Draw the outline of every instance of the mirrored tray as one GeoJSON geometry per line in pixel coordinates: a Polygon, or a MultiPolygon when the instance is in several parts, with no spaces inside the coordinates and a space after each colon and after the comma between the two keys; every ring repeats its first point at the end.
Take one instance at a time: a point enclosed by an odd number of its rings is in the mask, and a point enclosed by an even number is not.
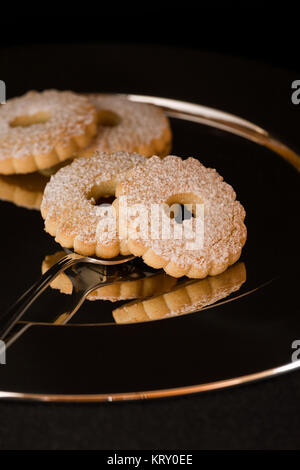
{"type": "MultiPolygon", "coordinates": [[[[53,319],[67,309],[71,287],[66,276],[60,276],[27,314],[17,327],[20,334],[6,351],[6,364],[0,364],[0,398],[12,398],[51,401],[106,401],[162,397],[222,388],[276,375],[300,367],[300,361],[292,362],[293,342],[300,337],[298,278],[297,219],[300,205],[299,182],[300,157],[294,150],[261,128],[243,119],[218,110],[186,102],[140,95],[126,95],[129,100],[154,104],[163,107],[170,118],[174,137],[172,154],[199,158],[204,165],[214,167],[234,188],[247,213],[248,239],[240,260],[221,275],[200,280],[174,279],[160,272],[152,272],[148,278],[100,288],[93,293],[67,325],[53,325],[53,319]]],[[[2,264],[1,282],[3,295],[0,301],[1,310],[6,308],[56,260],[62,255],[61,248],[43,230],[43,222],[38,211],[47,175],[34,174],[26,176],[0,177],[2,264]]]]}

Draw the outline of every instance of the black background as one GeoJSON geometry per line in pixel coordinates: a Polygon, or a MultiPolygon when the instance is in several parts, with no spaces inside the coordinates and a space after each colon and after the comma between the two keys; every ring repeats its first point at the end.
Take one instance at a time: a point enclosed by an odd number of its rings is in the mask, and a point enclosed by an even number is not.
{"type": "MultiPolygon", "coordinates": [[[[145,4],[133,8],[126,5],[111,5],[107,2],[93,5],[93,11],[85,13],[84,8],[80,15],[73,15],[73,11],[65,16],[53,14],[63,9],[62,5],[51,4],[51,8],[45,7],[47,14],[37,16],[26,14],[20,16],[10,13],[5,14],[5,8],[10,8],[9,4],[5,5],[1,22],[0,43],[3,47],[30,44],[77,43],[123,43],[167,45],[216,52],[255,59],[267,63],[297,71],[300,69],[298,44],[299,8],[295,2],[286,2],[279,7],[276,2],[252,1],[251,6],[240,6],[241,2],[210,2],[211,7],[189,7],[172,2],[169,6],[151,7],[145,4]]],[[[74,11],[78,12],[79,6],[74,11]]]]}
{"type": "MultiPolygon", "coordinates": [[[[1,26],[2,59],[0,63],[1,79],[5,79],[6,69],[9,65],[8,97],[22,93],[27,89],[48,86],[66,87],[67,76],[64,72],[64,56],[66,67],[73,67],[75,88],[79,91],[94,91],[98,79],[86,65],[90,62],[82,57],[80,47],[68,57],[63,55],[64,48],[49,49],[49,43],[93,44],[97,43],[136,44],[135,49],[127,46],[120,50],[120,76],[108,81],[109,70],[103,68],[104,90],[150,92],[198,101],[235,112],[257,122],[257,105],[254,101],[256,96],[262,101],[259,116],[263,125],[270,126],[296,144],[298,132],[297,110],[291,108],[288,87],[277,67],[291,69],[290,78],[299,79],[300,69],[297,47],[298,13],[293,6],[277,11],[273,5],[272,10],[265,8],[246,8],[176,9],[146,9],[142,12],[121,10],[113,11],[104,9],[88,16],[79,16],[7,17],[1,26]],[[206,58],[203,63],[213,65],[216,58],[215,52],[225,55],[219,62],[214,80],[215,94],[211,92],[211,84],[204,81],[207,91],[195,96],[195,83],[188,91],[180,90],[178,83],[186,73],[191,74],[191,57],[187,62],[187,69],[176,70],[176,49],[184,67],[183,56],[189,57],[189,52],[182,49],[193,49],[206,58]],[[276,106],[272,99],[281,96],[282,109],[295,118],[291,126],[282,128],[280,119],[276,119],[276,106]],[[129,49],[135,51],[136,65],[131,72],[136,78],[131,82],[127,71],[123,69],[129,49]],[[47,68],[44,60],[39,64],[40,51],[56,50],[57,62],[53,56],[47,68]],[[26,57],[20,47],[25,45],[30,47],[32,76],[26,66],[26,57]],[[172,67],[163,62],[163,54],[150,45],[165,47],[159,50],[170,51],[172,67]],[[269,70],[267,79],[252,72],[257,61],[268,67],[259,69],[261,74],[269,70]],[[90,74],[90,90],[82,90],[81,76],[90,74]],[[232,90],[226,69],[230,63],[237,76],[232,79],[232,90]],[[244,103],[237,99],[232,101],[224,92],[229,90],[239,98],[244,97],[244,103]],[[272,86],[272,74],[276,71],[278,85],[272,86]],[[240,56],[249,59],[249,62],[239,61],[240,56]],[[135,83],[135,90],[131,89],[131,83],[135,83]],[[142,45],[147,45],[145,55],[142,45]],[[139,89],[139,74],[142,78],[139,89]],[[262,82],[266,88],[261,90],[262,82]]],[[[173,448],[186,449],[300,449],[300,439],[298,427],[300,409],[299,372],[272,380],[235,389],[195,396],[146,402],[90,405],[70,405],[15,403],[0,403],[0,449],[102,449],[106,448],[125,449],[173,448]]],[[[101,58],[97,57],[97,63],[101,65],[101,58]]]]}

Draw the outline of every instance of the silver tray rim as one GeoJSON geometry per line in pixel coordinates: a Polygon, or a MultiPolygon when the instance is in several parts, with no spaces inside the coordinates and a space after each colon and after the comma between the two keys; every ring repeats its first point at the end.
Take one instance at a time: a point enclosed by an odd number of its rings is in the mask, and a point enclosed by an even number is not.
{"type": "MultiPolygon", "coordinates": [[[[276,153],[287,161],[300,172],[300,155],[289,146],[266,130],[243,118],[218,109],[179,100],[147,95],[125,94],[114,94],[134,102],[151,104],[162,108],[169,117],[195,122],[237,135],[268,148],[276,153]]],[[[229,379],[196,385],[146,391],[96,394],[39,394],[4,391],[0,391],[0,399],[6,399],[49,402],[107,402],[137,400],[172,397],[187,395],[208,391],[223,389],[277,376],[300,368],[300,359],[280,366],[258,372],[229,379]]]]}

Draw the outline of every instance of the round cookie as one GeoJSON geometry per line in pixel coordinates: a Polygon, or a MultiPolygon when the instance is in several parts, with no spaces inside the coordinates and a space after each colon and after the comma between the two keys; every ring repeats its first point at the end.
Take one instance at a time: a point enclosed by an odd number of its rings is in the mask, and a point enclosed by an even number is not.
{"type": "MultiPolygon", "coordinates": [[[[129,281],[119,282],[98,288],[89,294],[87,298],[89,300],[108,300],[112,302],[121,300],[125,300],[139,298],[144,298],[162,293],[167,292],[175,286],[177,282],[177,279],[169,276],[162,272],[140,279],[129,281]]],[[[54,279],[50,285],[53,289],[57,289],[64,294],[71,294],[73,289],[71,281],[65,273],[61,273],[54,279]]],[[[42,273],[44,273],[67,254],[63,251],[60,251],[54,254],[46,256],[42,264],[42,273]]]]}
{"type": "Polygon", "coordinates": [[[111,258],[117,256],[120,252],[120,243],[117,231],[116,220],[109,204],[110,198],[114,197],[116,185],[120,183],[125,176],[128,170],[132,169],[144,164],[147,159],[142,155],[119,152],[114,154],[98,153],[89,158],[82,157],[76,159],[69,165],[61,169],[52,177],[46,186],[40,212],[45,220],[45,230],[55,237],[56,241],[66,248],[73,248],[75,252],[87,256],[97,256],[103,258],[111,258]],[[108,206],[96,205],[99,200],[108,201],[108,206]]]}
{"type": "Polygon", "coordinates": [[[167,156],[162,160],[156,156],[147,159],[145,164],[134,171],[130,171],[116,189],[117,200],[113,204],[120,213],[121,201],[125,199],[128,213],[125,234],[129,251],[137,256],[142,256],[146,264],[156,268],[163,268],[169,275],[177,277],[185,275],[192,278],[200,278],[221,273],[230,265],[236,262],[240,257],[242,248],[246,240],[246,228],[244,224],[245,210],[237,200],[235,192],[214,169],[204,167],[198,160],[191,158],[184,160],[175,156],[167,156]],[[168,211],[173,204],[189,205],[193,217],[180,223],[168,211]],[[156,216],[154,210],[159,207],[159,217],[156,216]],[[169,234],[165,231],[169,226],[169,234]]]}
{"type": "Polygon", "coordinates": [[[246,280],[246,269],[244,263],[237,263],[221,274],[196,281],[187,282],[182,286],[175,286],[170,292],[140,301],[129,302],[112,311],[116,323],[131,323],[135,322],[155,320],[178,315],[190,313],[206,307],[213,304],[218,301],[227,297],[232,293],[239,290],[241,286],[246,280]]]}
{"type": "Polygon", "coordinates": [[[40,169],[48,168],[71,157],[82,148],[87,146],[91,139],[97,132],[96,122],[97,116],[95,109],[87,97],[68,91],[47,90],[42,92],[31,91],[22,96],[8,100],[6,104],[0,106],[0,174],[30,173],[40,169]]]}
{"type": "Polygon", "coordinates": [[[12,202],[16,205],[29,209],[35,209],[39,211],[45,186],[49,180],[49,178],[38,173],[34,173],[25,175],[0,175],[0,199],[6,201],[12,202]]]}
{"type": "Polygon", "coordinates": [[[154,155],[164,156],[168,154],[171,148],[171,142],[172,136],[168,119],[160,108],[147,104],[133,102],[122,96],[115,95],[93,94],[88,94],[89,99],[96,109],[98,114],[98,132],[96,136],[88,147],[80,152],[79,155],[90,156],[96,151],[106,152],[111,153],[119,151],[125,151],[131,153],[137,152],[148,157],[154,155]]]}

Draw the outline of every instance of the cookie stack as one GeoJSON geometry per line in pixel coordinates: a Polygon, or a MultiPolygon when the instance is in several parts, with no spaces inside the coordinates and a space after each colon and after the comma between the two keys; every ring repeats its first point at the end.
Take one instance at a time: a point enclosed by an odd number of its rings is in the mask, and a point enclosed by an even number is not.
{"type": "Polygon", "coordinates": [[[46,169],[79,155],[90,155],[96,151],[102,151],[113,152],[121,150],[129,152],[138,152],[146,156],[150,156],[154,154],[165,155],[170,150],[171,134],[168,120],[160,109],[146,104],[133,103],[122,97],[97,94],[81,95],[68,91],[47,90],[40,93],[35,91],[29,92],[23,96],[9,100],[6,104],[0,107],[0,174],[22,174],[46,169]]]}
{"type": "Polygon", "coordinates": [[[237,201],[235,192],[214,169],[205,168],[196,158],[182,159],[176,156],[167,156],[163,159],[154,156],[147,159],[142,155],[119,152],[113,154],[103,153],[95,153],[91,158],[79,157],[71,164],[61,169],[52,177],[45,190],[40,212],[45,220],[45,228],[63,247],[70,248],[81,255],[108,258],[131,253],[142,257],[145,263],[155,268],[163,268],[168,275],[175,277],[187,276],[193,278],[200,278],[221,273],[238,260],[246,238],[246,228],[244,224],[245,212],[241,204],[237,201]],[[167,209],[174,205],[190,205],[192,218],[179,221],[167,209]],[[200,235],[195,238],[189,235],[200,235]],[[196,212],[200,207],[200,215],[196,212]]]}
{"type": "Polygon", "coordinates": [[[147,104],[131,102],[121,95],[90,94],[82,95],[67,91],[47,90],[42,92],[31,91],[23,96],[8,100],[6,104],[0,106],[0,198],[31,209],[39,209],[45,185],[52,174],[78,156],[90,156],[96,151],[115,152],[121,150],[139,153],[146,156],[158,155],[163,156],[169,152],[171,145],[171,132],[168,119],[159,108],[147,104]]]}
{"type": "MultiPolygon", "coordinates": [[[[183,276],[200,279],[210,275],[219,275],[240,258],[242,248],[246,240],[245,212],[234,191],[214,169],[206,168],[195,158],[182,159],[178,156],[168,155],[171,145],[171,132],[169,122],[161,109],[147,104],[133,103],[123,96],[98,94],[82,95],[67,91],[46,90],[42,92],[30,92],[21,97],[10,100],[0,108],[0,174],[32,178],[33,171],[43,173],[43,182],[32,204],[39,207],[42,193],[41,214],[45,221],[45,228],[63,248],[70,248],[80,255],[108,258],[131,254],[142,257],[145,263],[154,268],[163,268],[168,275],[176,278],[183,276]],[[178,217],[188,207],[189,217],[178,217]]],[[[0,187],[8,188],[7,182],[3,185],[0,177],[0,187]]],[[[11,199],[15,197],[11,184],[10,188],[11,199]]]]}

